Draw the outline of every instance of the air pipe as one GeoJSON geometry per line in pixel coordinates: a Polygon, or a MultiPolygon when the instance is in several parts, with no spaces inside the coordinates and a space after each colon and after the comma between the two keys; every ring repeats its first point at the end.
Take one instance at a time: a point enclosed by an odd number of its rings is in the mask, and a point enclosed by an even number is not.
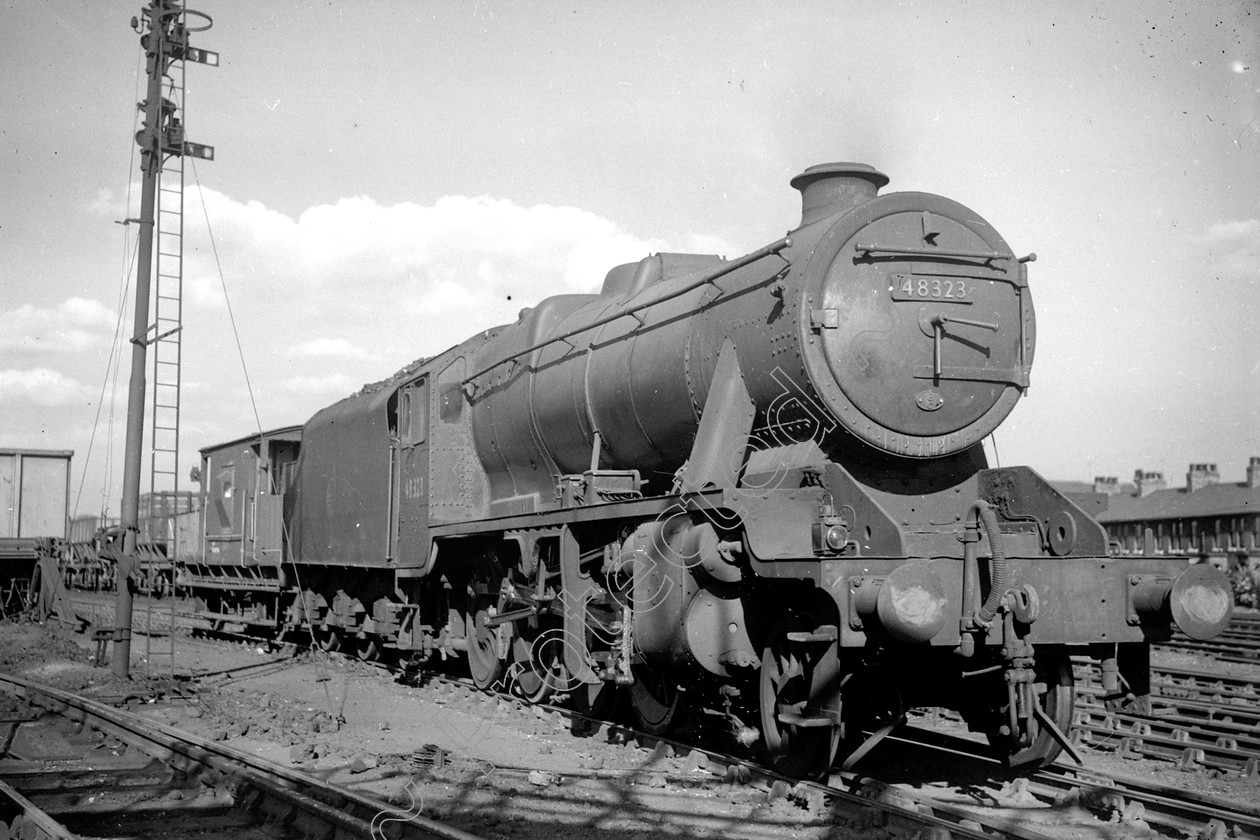
{"type": "Polygon", "coordinates": [[[974,512],[982,525],[989,542],[991,552],[990,569],[990,586],[987,598],[975,615],[975,622],[982,627],[987,627],[996,615],[1009,585],[1009,570],[1006,554],[995,511],[989,503],[983,500],[977,500],[968,508],[967,519],[974,512]]]}

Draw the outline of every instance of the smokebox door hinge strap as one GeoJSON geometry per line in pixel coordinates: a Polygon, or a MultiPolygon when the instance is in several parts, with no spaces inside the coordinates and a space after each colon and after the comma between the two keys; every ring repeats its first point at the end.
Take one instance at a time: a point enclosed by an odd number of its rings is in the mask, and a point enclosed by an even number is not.
{"type": "Polygon", "coordinates": [[[837,329],[839,325],[839,313],[837,309],[826,308],[828,309],[810,309],[810,327],[814,332],[818,332],[823,329],[837,329]]]}

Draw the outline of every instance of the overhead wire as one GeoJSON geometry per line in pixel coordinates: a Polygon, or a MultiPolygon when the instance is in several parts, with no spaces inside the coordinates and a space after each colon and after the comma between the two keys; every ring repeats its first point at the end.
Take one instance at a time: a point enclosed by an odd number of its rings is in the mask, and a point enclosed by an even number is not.
{"type": "Polygon", "coordinates": [[[134,268],[138,245],[137,238],[129,263],[125,264],[125,275],[121,290],[115,330],[98,400],[91,433],[71,514],[71,519],[77,515],[86,479],[88,465],[90,461],[105,399],[105,391],[109,387],[112,373],[114,387],[110,399],[111,407],[106,435],[107,443],[105,474],[101,492],[102,498],[100,514],[103,519],[108,509],[108,488],[112,473],[112,436],[117,379],[117,366],[121,356],[120,349],[120,339],[124,317],[125,303],[130,288],[130,273],[134,268]]]}
{"type": "MultiPolygon", "coordinates": [[[[213,232],[209,214],[194,158],[189,158],[207,228],[208,236],[227,310],[229,319],[260,441],[265,437],[232,305],[213,232]]],[[[316,667],[317,681],[323,685],[330,713],[339,723],[344,721],[344,711],[348,690],[348,673],[343,687],[340,708],[333,714],[333,701],[328,686],[330,679],[317,656],[312,660],[316,667]]],[[[314,622],[310,619],[311,613],[297,565],[290,553],[288,560],[293,569],[302,608],[302,621],[306,624],[313,651],[319,648],[314,632],[314,622]]],[[[281,518],[282,534],[286,548],[291,545],[287,523],[281,518]]],[[[273,491],[280,489],[275,484],[275,477],[269,474],[273,491]]]]}
{"type": "Polygon", "coordinates": [[[198,175],[195,158],[189,158],[197,188],[199,199],[207,227],[208,236],[227,310],[235,344],[243,373],[251,407],[259,434],[262,435],[262,426],[248,369],[245,359],[239,333],[218,250],[214,237],[202,187],[198,175]]]}
{"type": "MultiPolygon", "coordinates": [[[[99,426],[105,391],[113,377],[106,437],[105,471],[102,482],[100,516],[103,521],[107,513],[109,497],[108,488],[112,480],[113,468],[113,432],[116,404],[118,369],[121,360],[122,332],[131,279],[138,253],[139,236],[131,247],[131,255],[128,259],[129,233],[134,186],[132,175],[134,171],[137,144],[132,143],[127,175],[127,197],[124,220],[119,223],[123,226],[123,268],[120,280],[116,324],[91,432],[72,511],[71,518],[76,517],[86,481],[87,472],[99,426]]],[[[134,97],[139,98],[142,58],[137,56],[134,97]]],[[[132,135],[136,133],[140,112],[138,107],[133,115],[132,135]]]]}

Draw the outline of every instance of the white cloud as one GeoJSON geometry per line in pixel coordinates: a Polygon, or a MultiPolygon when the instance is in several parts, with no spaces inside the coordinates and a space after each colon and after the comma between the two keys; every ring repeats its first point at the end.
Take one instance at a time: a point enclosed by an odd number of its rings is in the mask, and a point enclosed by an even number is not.
{"type": "Polygon", "coordinates": [[[321,399],[339,399],[359,390],[363,383],[341,373],[332,373],[321,376],[296,376],[287,378],[283,384],[285,388],[296,394],[317,397],[321,399]]]}
{"type": "Polygon", "coordinates": [[[414,315],[424,316],[469,309],[477,303],[478,296],[472,287],[447,279],[442,279],[431,283],[423,295],[417,297],[405,304],[407,311],[414,315]]]}
{"type": "Polygon", "coordinates": [[[1260,278],[1260,219],[1244,219],[1218,222],[1210,226],[1205,233],[1191,238],[1203,250],[1203,258],[1210,270],[1220,276],[1234,278],[1260,278]]]}
{"type": "MultiPolygon", "coordinates": [[[[367,197],[344,198],[289,217],[254,201],[239,201],[207,188],[202,190],[212,223],[215,248],[211,246],[195,187],[189,187],[185,224],[182,439],[189,451],[249,434],[255,429],[251,390],[263,428],[302,423],[320,409],[388,376],[419,357],[432,355],[487,328],[515,321],[520,310],[554,294],[597,293],[609,268],[660,251],[701,250],[732,254],[717,241],[681,234],[677,241],[644,239],[595,214],[577,208],[542,205],[527,207],[494,197],[446,196],[426,205],[407,203],[383,205],[367,197]],[[220,261],[232,308],[229,320],[219,274],[220,261]],[[242,367],[249,369],[250,390],[245,385],[242,367]]],[[[100,388],[80,384],[99,380],[117,323],[117,314],[101,302],[74,297],[60,303],[26,305],[0,312],[6,323],[0,343],[0,423],[17,429],[39,423],[42,437],[85,453],[100,388]]],[[[113,435],[118,450],[125,411],[128,345],[124,344],[113,435]]],[[[124,212],[119,196],[103,190],[90,205],[94,211],[119,219],[124,212]]],[[[92,476],[100,473],[100,447],[93,454],[92,476]]],[[[131,315],[127,310],[124,337],[130,335],[131,315]]]]}
{"type": "Polygon", "coordinates": [[[51,307],[39,307],[27,304],[0,313],[0,318],[6,326],[0,337],[0,351],[19,353],[43,354],[53,352],[75,353],[107,347],[112,340],[117,322],[117,313],[95,300],[75,297],[51,307]]]}
{"type": "Polygon", "coordinates": [[[43,367],[25,370],[11,369],[0,370],[0,402],[6,409],[39,408],[64,408],[82,406],[93,400],[96,395],[91,389],[58,371],[43,367]]]}
{"type": "Polygon", "coordinates": [[[1195,241],[1210,244],[1218,242],[1227,242],[1252,239],[1260,235],[1260,219],[1244,219],[1218,222],[1210,226],[1206,233],[1195,237],[1195,241]]]}
{"type": "MultiPolygon", "coordinates": [[[[521,207],[508,200],[485,197],[445,196],[430,206],[407,203],[384,206],[362,196],[306,209],[295,221],[254,202],[242,204],[206,188],[205,192],[221,254],[236,272],[247,271],[267,284],[284,283],[289,292],[337,294],[358,298],[373,291],[421,293],[444,282],[461,284],[488,294],[501,293],[529,299],[564,292],[597,290],[607,269],[619,262],[636,260],[654,250],[662,250],[665,243],[640,239],[598,216],[578,208],[543,205],[521,207]]],[[[209,245],[202,232],[190,238],[195,251],[189,259],[197,274],[213,270],[209,245]]]]}
{"type": "Polygon", "coordinates": [[[343,338],[318,338],[290,346],[287,353],[291,356],[304,357],[354,359],[364,360],[374,358],[371,354],[360,347],[343,338]]]}
{"type": "MultiPolygon", "coordinates": [[[[494,197],[445,196],[428,205],[407,202],[386,206],[366,197],[351,197],[309,208],[293,219],[253,201],[243,203],[205,187],[204,192],[236,322],[251,372],[270,385],[291,388],[311,358],[325,360],[328,368],[351,377],[350,384],[378,379],[417,357],[438,352],[482,329],[515,320],[520,309],[551,295],[598,292],[607,271],[618,263],[635,261],[654,251],[685,250],[691,239],[675,243],[639,238],[608,220],[579,208],[544,205],[525,207],[494,197]],[[260,353],[269,357],[262,371],[260,353]]],[[[197,341],[192,332],[210,330],[207,320],[225,321],[217,264],[203,226],[191,225],[188,232],[185,287],[189,304],[185,317],[187,341],[197,341]]],[[[207,351],[220,357],[236,355],[221,339],[207,351]]]]}
{"type": "Polygon", "coordinates": [[[694,233],[689,236],[684,250],[689,253],[708,254],[714,254],[728,258],[731,258],[742,255],[743,251],[737,246],[725,239],[705,234],[694,233]]]}

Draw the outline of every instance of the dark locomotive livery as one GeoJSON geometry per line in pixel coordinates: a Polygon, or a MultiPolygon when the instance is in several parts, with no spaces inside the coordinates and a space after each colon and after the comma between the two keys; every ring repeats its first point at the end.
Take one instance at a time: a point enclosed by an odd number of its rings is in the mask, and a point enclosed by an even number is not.
{"type": "Polygon", "coordinates": [[[204,553],[182,577],[215,620],[309,630],[328,647],[353,646],[366,657],[390,648],[415,661],[464,656],[479,687],[504,682],[532,701],[561,690],[590,705],[626,685],[641,725],[663,733],[691,709],[719,713],[744,742],[759,738],[776,766],[795,775],[819,775],[842,753],[851,765],[916,706],[951,706],[1013,766],[1036,767],[1058,755],[1073,718],[1071,653],[1100,658],[1108,693],[1147,694],[1147,646],[1177,628],[1198,639],[1218,634],[1230,618],[1233,600],[1222,574],[1172,557],[1109,557],[1103,529],[1027,467],[988,468],[980,442],[1003,421],[1028,386],[1036,331],[1026,265],[987,222],[957,202],[921,192],[877,194],[887,176],[859,163],[810,167],[791,182],[803,195],[803,219],[787,236],[741,258],[662,253],[610,270],[599,294],[557,296],[316,414],[306,425],[203,452],[204,553]]]}

